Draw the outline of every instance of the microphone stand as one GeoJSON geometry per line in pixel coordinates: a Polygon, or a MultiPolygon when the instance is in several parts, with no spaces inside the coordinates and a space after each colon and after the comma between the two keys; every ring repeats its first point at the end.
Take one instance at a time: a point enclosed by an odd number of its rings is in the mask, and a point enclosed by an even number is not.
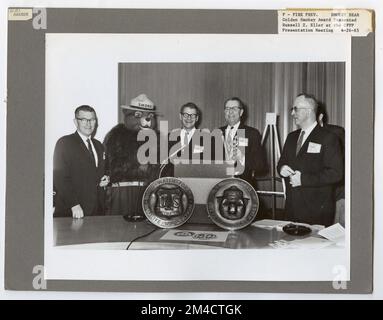
{"type": "Polygon", "coordinates": [[[186,148],[188,145],[185,144],[185,145],[178,149],[170,155],[163,161],[162,161],[159,172],[158,178],[161,178],[162,172],[163,170],[169,162],[168,161],[170,160],[179,152],[186,148]]]}

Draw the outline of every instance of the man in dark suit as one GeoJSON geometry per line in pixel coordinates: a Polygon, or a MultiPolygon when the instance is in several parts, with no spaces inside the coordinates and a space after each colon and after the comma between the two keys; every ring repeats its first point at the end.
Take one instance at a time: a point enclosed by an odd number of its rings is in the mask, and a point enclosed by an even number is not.
{"type": "Polygon", "coordinates": [[[287,220],[312,224],[319,224],[327,226],[333,224],[335,209],[335,185],[343,178],[343,168],[342,153],[339,141],[336,135],[320,127],[316,120],[317,102],[313,96],[305,94],[299,94],[295,100],[291,113],[295,122],[299,129],[290,133],[287,138],[277,168],[281,176],[285,178],[287,187],[285,208],[287,220]]]}
{"type": "Polygon", "coordinates": [[[244,112],[244,103],[237,97],[233,97],[226,100],[224,106],[225,119],[227,124],[219,129],[222,131],[222,137],[224,148],[224,160],[233,160],[235,169],[234,176],[245,180],[252,184],[254,176],[263,173],[266,169],[266,163],[264,150],[261,144],[261,136],[258,130],[242,123],[241,118],[244,112]]]}
{"type": "Polygon", "coordinates": [[[96,111],[91,107],[86,105],[82,105],[75,110],[75,116],[74,123],[77,129],[75,133],[62,137],[57,141],[54,152],[54,163],[53,182],[55,195],[54,200],[55,206],[54,217],[65,217],[82,218],[85,216],[103,214],[103,187],[108,184],[108,177],[104,175],[104,150],[102,144],[91,136],[94,134],[97,122],[96,111]]]}
{"type": "MultiPolygon", "coordinates": [[[[343,161],[344,164],[345,158],[345,131],[343,127],[336,125],[328,124],[328,117],[325,108],[323,104],[319,103],[317,111],[317,121],[320,126],[325,129],[333,133],[338,137],[341,146],[343,161]]],[[[343,178],[340,182],[336,184],[335,192],[336,208],[334,222],[335,223],[339,222],[343,226],[345,226],[345,186],[344,173],[343,178]]]]}
{"type": "Polygon", "coordinates": [[[169,154],[171,154],[173,149],[179,149],[175,146],[177,143],[182,150],[177,155],[188,160],[197,159],[202,160],[202,156],[204,149],[202,142],[202,137],[200,134],[199,129],[196,128],[199,120],[200,113],[199,109],[196,104],[189,102],[181,107],[179,115],[179,118],[181,122],[181,128],[175,129],[170,133],[169,138],[169,154]],[[172,139],[172,138],[176,137],[176,140],[172,139]]]}
{"type": "Polygon", "coordinates": [[[204,150],[203,138],[203,134],[200,129],[196,128],[199,121],[200,111],[196,104],[192,102],[188,102],[181,107],[179,115],[179,118],[181,122],[181,128],[178,128],[171,131],[168,136],[168,148],[169,162],[162,174],[162,176],[174,176],[174,168],[173,164],[177,161],[184,164],[197,163],[202,163],[204,150]]]}

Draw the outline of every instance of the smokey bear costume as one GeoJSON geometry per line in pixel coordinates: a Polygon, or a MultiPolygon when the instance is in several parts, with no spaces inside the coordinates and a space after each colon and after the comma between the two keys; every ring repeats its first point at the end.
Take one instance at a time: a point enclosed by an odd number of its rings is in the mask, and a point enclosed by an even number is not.
{"type": "Polygon", "coordinates": [[[119,124],[112,128],[105,138],[104,143],[106,155],[106,173],[110,178],[110,184],[107,189],[106,206],[106,215],[123,215],[126,220],[131,221],[139,221],[145,219],[141,204],[142,200],[142,196],[147,186],[158,177],[159,168],[159,164],[140,164],[137,158],[137,150],[146,141],[137,141],[138,132],[141,130],[155,129],[156,125],[156,113],[154,104],[145,94],[141,94],[130,101],[130,105],[121,107],[124,114],[124,124],[119,124]]]}

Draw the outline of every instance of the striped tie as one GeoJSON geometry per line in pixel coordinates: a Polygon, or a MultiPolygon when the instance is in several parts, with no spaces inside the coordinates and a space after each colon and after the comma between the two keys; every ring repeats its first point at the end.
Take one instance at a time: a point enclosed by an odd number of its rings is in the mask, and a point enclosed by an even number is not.
{"type": "Polygon", "coordinates": [[[296,150],[296,154],[297,156],[302,146],[303,139],[305,134],[305,131],[302,130],[300,134],[297,142],[296,150]]]}
{"type": "Polygon", "coordinates": [[[227,151],[228,155],[228,159],[231,159],[233,155],[232,152],[233,143],[232,134],[233,127],[230,127],[229,131],[227,132],[226,143],[227,151]]]}
{"type": "Polygon", "coordinates": [[[95,158],[92,147],[90,141],[89,137],[86,141],[87,141],[87,147],[91,157],[93,161],[94,165],[96,165],[95,158]]]}

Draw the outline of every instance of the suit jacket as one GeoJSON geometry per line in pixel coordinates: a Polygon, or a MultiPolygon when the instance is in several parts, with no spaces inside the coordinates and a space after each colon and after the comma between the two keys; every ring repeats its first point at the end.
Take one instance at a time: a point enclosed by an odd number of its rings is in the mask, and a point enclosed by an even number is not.
{"type": "MultiPolygon", "coordinates": [[[[343,159],[343,164],[345,160],[345,131],[343,127],[335,125],[329,124],[324,124],[323,128],[335,134],[339,139],[341,147],[343,159]]],[[[335,195],[336,200],[344,199],[345,197],[345,186],[344,175],[343,178],[336,186],[335,195]]]]}
{"type": "MultiPolygon", "coordinates": [[[[194,160],[198,160],[202,163],[204,153],[203,147],[204,147],[202,134],[198,139],[196,134],[200,129],[196,129],[187,147],[181,151],[177,152],[176,156],[172,157],[172,159],[177,158],[175,159],[185,158],[191,161],[194,160]]],[[[175,145],[179,145],[179,148],[181,148],[180,140],[181,138],[180,134],[181,130],[180,128],[172,130],[173,135],[178,134],[176,141],[170,141],[170,133],[168,136],[168,153],[170,157],[170,153],[175,145]]],[[[174,176],[174,166],[172,160],[168,160],[169,162],[166,168],[162,171],[162,176],[174,176]]]]}
{"type": "Polygon", "coordinates": [[[324,124],[323,128],[333,133],[339,138],[340,142],[341,148],[344,154],[345,144],[345,131],[343,127],[331,124],[324,124]]]}
{"type": "Polygon", "coordinates": [[[327,226],[331,225],[334,219],[335,205],[335,201],[334,186],[343,178],[343,168],[342,153],[339,141],[336,135],[324,129],[317,125],[310,134],[296,156],[296,149],[297,141],[301,131],[300,129],[289,134],[286,140],[277,168],[279,173],[283,165],[288,165],[294,170],[299,170],[301,173],[301,186],[293,188],[289,182],[289,178],[286,178],[286,200],[285,209],[288,220],[313,224],[321,224],[327,226]]]}
{"type": "MultiPolygon", "coordinates": [[[[258,130],[252,127],[240,123],[238,129],[245,129],[245,139],[247,146],[245,146],[245,164],[243,173],[235,177],[243,179],[247,181],[252,184],[253,182],[253,175],[257,175],[262,174],[267,170],[267,166],[265,153],[263,148],[261,144],[261,135],[258,130]]],[[[223,136],[223,140],[225,140],[225,132],[227,125],[219,128],[221,129],[223,136]]],[[[238,135],[238,132],[235,134],[238,135]]],[[[225,153],[222,154],[225,155],[225,153]]]]}
{"type": "Polygon", "coordinates": [[[103,146],[97,139],[92,139],[93,144],[97,154],[98,160],[98,166],[96,167],[93,159],[86,146],[77,132],[63,137],[57,141],[54,152],[54,167],[53,182],[55,194],[55,209],[54,216],[72,216],[71,208],[76,205],[80,204],[86,216],[90,215],[101,214],[103,209],[103,190],[99,186],[100,179],[104,174],[104,151],[103,146]]]}

